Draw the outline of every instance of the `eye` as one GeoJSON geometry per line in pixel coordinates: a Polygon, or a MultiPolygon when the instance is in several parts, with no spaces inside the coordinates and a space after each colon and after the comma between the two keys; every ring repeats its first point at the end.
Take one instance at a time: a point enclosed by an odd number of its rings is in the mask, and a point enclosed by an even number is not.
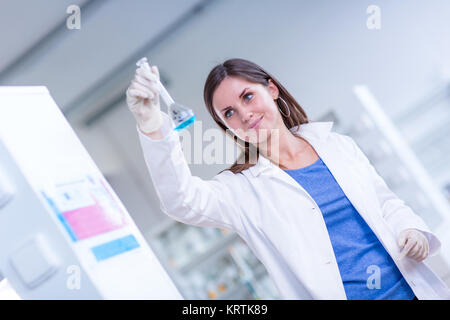
{"type": "MultiPolygon", "coordinates": [[[[228,118],[232,116],[234,112],[233,110],[229,109],[228,109],[224,112],[225,118],[228,118]],[[233,113],[231,114],[228,113],[231,111],[233,111],[233,113]]],[[[253,94],[252,93],[248,93],[243,96],[243,99],[248,102],[249,101],[250,101],[253,96],[253,94]],[[250,98],[247,97],[251,96],[250,97],[250,98]]]]}
{"type": "Polygon", "coordinates": [[[230,109],[229,109],[227,110],[226,110],[224,114],[226,118],[228,118],[232,115],[228,116],[228,115],[230,111],[234,111],[230,109]]]}

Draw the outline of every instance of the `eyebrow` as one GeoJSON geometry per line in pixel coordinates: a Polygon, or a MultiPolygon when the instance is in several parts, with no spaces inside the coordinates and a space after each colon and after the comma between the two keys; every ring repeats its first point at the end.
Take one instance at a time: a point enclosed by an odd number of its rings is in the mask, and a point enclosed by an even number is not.
{"type": "MultiPolygon", "coordinates": [[[[248,87],[244,89],[239,96],[240,99],[245,93],[248,88],[249,90],[249,87],[248,87]]],[[[221,111],[223,111],[231,106],[226,106],[228,107],[224,107],[221,111]]]]}

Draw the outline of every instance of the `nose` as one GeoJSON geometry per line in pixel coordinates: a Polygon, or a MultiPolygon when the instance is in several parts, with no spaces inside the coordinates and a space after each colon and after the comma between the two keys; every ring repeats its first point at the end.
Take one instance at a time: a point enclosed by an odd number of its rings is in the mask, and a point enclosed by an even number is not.
{"type": "Polygon", "coordinates": [[[248,124],[249,124],[253,117],[253,112],[251,111],[244,110],[243,112],[242,121],[243,123],[248,124]]]}

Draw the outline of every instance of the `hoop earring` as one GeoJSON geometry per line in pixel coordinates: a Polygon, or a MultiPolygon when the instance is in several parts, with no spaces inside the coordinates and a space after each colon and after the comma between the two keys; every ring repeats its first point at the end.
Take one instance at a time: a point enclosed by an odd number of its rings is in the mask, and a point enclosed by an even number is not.
{"type": "Polygon", "coordinates": [[[279,97],[277,98],[280,99],[285,105],[288,111],[288,115],[287,115],[284,113],[282,111],[280,107],[279,105],[279,110],[282,115],[286,117],[289,117],[291,113],[290,114],[290,109],[286,102],[283,98],[279,97]]]}

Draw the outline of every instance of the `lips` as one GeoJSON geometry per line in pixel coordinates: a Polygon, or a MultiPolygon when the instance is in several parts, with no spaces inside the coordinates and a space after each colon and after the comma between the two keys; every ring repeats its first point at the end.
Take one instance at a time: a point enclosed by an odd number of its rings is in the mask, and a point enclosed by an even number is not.
{"type": "Polygon", "coordinates": [[[249,127],[249,129],[251,129],[258,125],[261,121],[262,117],[263,119],[262,115],[259,119],[252,123],[249,127]]]}

